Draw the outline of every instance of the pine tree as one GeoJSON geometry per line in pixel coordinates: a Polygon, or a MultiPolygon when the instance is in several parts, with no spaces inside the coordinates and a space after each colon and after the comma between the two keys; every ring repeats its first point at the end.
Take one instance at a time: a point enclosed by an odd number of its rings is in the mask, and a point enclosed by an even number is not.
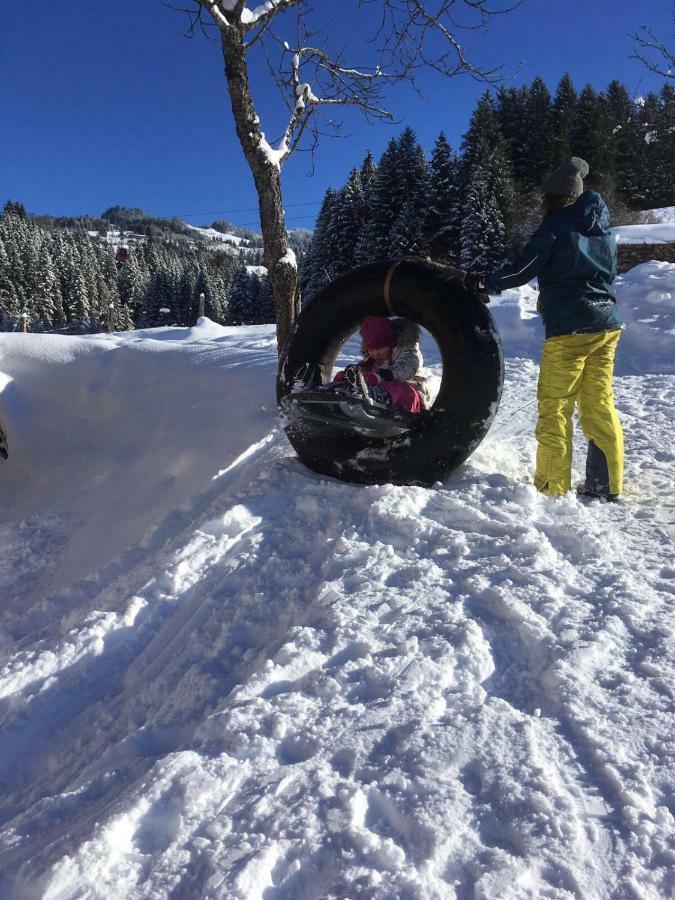
{"type": "Polygon", "coordinates": [[[69,318],[71,328],[77,332],[82,333],[90,331],[92,321],[90,304],[89,300],[87,279],[81,267],[79,267],[72,272],[67,299],[67,306],[70,313],[69,318]]]}
{"type": "Polygon", "coordinates": [[[274,299],[268,277],[262,277],[257,273],[254,272],[249,274],[249,282],[248,293],[250,313],[248,324],[272,324],[275,320],[274,299]]]}
{"type": "Polygon", "coordinates": [[[388,144],[379,161],[376,172],[372,179],[367,204],[366,218],[355,251],[355,259],[359,265],[390,258],[390,238],[389,233],[392,221],[399,216],[402,206],[402,191],[399,178],[400,163],[399,144],[393,137],[388,144]]]}
{"type": "Polygon", "coordinates": [[[459,217],[460,213],[459,164],[443,132],[441,132],[435,143],[429,165],[429,198],[428,209],[424,220],[427,242],[431,258],[457,264],[459,249],[459,217]]]}
{"type": "Polygon", "coordinates": [[[301,285],[304,299],[308,300],[322,289],[332,278],[332,266],[331,245],[334,235],[333,230],[336,202],[336,192],[330,188],[326,192],[316,223],[313,237],[303,267],[301,275],[301,285]]]}
{"type": "Polygon", "coordinates": [[[605,96],[596,93],[592,86],[588,83],[579,96],[572,133],[573,155],[581,157],[589,163],[588,185],[602,187],[604,179],[611,175],[610,168],[611,129],[605,96]]]}
{"type": "Polygon", "coordinates": [[[477,161],[476,156],[483,160],[486,150],[491,151],[498,147],[508,159],[508,146],[501,130],[499,118],[494,100],[491,94],[487,90],[480,98],[472,114],[467,131],[464,136],[462,143],[462,159],[464,172],[468,174],[477,161]]]}
{"type": "Polygon", "coordinates": [[[177,319],[174,287],[167,271],[161,269],[152,277],[144,298],[140,321],[141,327],[148,328],[172,325],[176,324],[177,319]]]}
{"type": "Polygon", "coordinates": [[[19,319],[23,304],[22,299],[18,292],[14,283],[7,274],[0,272],[0,330],[5,331],[14,331],[20,323],[19,319]]]}
{"type": "Polygon", "coordinates": [[[37,259],[37,273],[34,282],[33,307],[35,320],[34,328],[46,331],[64,328],[66,321],[65,311],[58,278],[47,243],[43,241],[39,249],[37,259]]]}
{"type": "Polygon", "coordinates": [[[572,135],[577,104],[577,94],[571,78],[568,73],[565,73],[558,84],[554,98],[552,115],[553,121],[553,149],[554,165],[560,164],[563,160],[568,160],[573,155],[572,146],[572,135]]]}
{"type": "Polygon", "coordinates": [[[523,180],[526,187],[538,187],[554,166],[555,156],[554,129],[554,114],[549,91],[541,76],[536,76],[528,90],[525,118],[521,125],[525,134],[525,171],[523,180]]]}
{"type": "Polygon", "coordinates": [[[655,207],[670,205],[673,200],[673,187],[675,183],[675,88],[665,83],[654,105],[653,124],[649,131],[650,139],[648,145],[648,164],[651,172],[650,187],[650,203],[655,207]]]}
{"type": "Polygon", "coordinates": [[[423,256],[427,255],[427,245],[423,229],[423,220],[420,216],[414,199],[410,198],[403,206],[390,231],[390,236],[389,240],[391,257],[395,259],[402,256],[410,255],[423,256]]]}
{"type": "Polygon", "coordinates": [[[470,171],[460,235],[460,260],[462,269],[469,272],[485,272],[503,259],[505,251],[505,230],[494,191],[491,187],[489,173],[479,165],[474,165],[470,171]]]}
{"type": "Polygon", "coordinates": [[[466,208],[470,182],[477,177],[475,170],[481,169],[488,181],[488,190],[497,205],[500,226],[509,236],[512,228],[515,199],[515,189],[512,166],[508,153],[508,145],[501,131],[496,107],[491,95],[486,91],[481,97],[473,113],[468,130],[463,139],[463,154],[461,166],[461,177],[464,188],[464,195],[462,199],[462,210],[466,208]]]}
{"type": "Polygon", "coordinates": [[[361,167],[360,172],[360,178],[362,190],[365,198],[369,191],[375,174],[377,169],[372,152],[368,150],[361,167]]]}
{"type": "Polygon", "coordinates": [[[331,220],[334,236],[332,244],[332,275],[336,277],[351,270],[355,264],[355,250],[363,224],[360,214],[364,204],[363,192],[360,173],[354,168],[351,172],[346,186],[338,191],[335,197],[334,211],[331,220]]]}
{"type": "Polygon", "coordinates": [[[126,261],[119,268],[117,272],[117,286],[121,304],[127,308],[133,321],[138,321],[140,316],[143,303],[143,299],[147,286],[140,267],[137,250],[131,249],[126,261]]]}
{"type": "Polygon", "coordinates": [[[242,265],[237,272],[231,286],[228,301],[228,315],[227,324],[232,325],[240,325],[247,324],[251,321],[252,317],[250,290],[250,279],[246,267],[242,265]]]}
{"type": "MultiPolygon", "coordinates": [[[[524,124],[528,114],[529,91],[525,85],[519,89],[501,86],[497,94],[497,120],[500,131],[504,138],[506,154],[510,161],[514,177],[520,181],[525,181],[528,177],[528,151],[527,134],[524,124]]],[[[477,138],[491,146],[495,143],[488,137],[493,129],[492,125],[485,136],[477,138]]]]}
{"type": "Polygon", "coordinates": [[[609,157],[610,162],[609,167],[614,185],[624,201],[629,202],[639,193],[639,187],[635,175],[644,163],[644,143],[640,137],[639,118],[634,104],[631,100],[625,87],[619,82],[615,80],[609,84],[606,94],[606,100],[609,119],[612,124],[612,130],[609,157]]]}

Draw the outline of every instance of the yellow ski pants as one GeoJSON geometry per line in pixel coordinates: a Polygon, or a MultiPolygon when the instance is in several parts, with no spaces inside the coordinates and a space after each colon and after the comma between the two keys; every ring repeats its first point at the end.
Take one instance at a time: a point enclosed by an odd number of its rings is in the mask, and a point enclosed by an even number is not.
{"type": "Polygon", "coordinates": [[[620,336],[620,330],[559,336],[545,340],[542,353],[537,395],[539,416],[536,428],[537,450],[534,482],[538,490],[549,495],[563,494],[571,489],[572,437],[573,431],[572,418],[575,401],[578,405],[579,418],[586,439],[593,442],[604,453],[607,463],[611,493],[620,494],[622,490],[624,449],[622,428],[614,405],[612,382],[615,353],[620,336]]]}

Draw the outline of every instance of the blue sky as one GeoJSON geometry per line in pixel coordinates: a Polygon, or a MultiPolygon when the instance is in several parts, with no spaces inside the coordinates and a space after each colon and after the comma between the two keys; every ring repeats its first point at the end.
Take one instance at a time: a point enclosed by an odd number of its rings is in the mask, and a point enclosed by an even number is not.
{"type": "MultiPolygon", "coordinates": [[[[111,205],[137,206],[156,216],[179,216],[196,225],[222,218],[256,228],[257,201],[251,178],[236,141],[218,45],[198,36],[191,40],[184,38],[187,17],[157,0],[26,0],[4,6],[0,54],[0,203],[9,198],[23,202],[30,211],[61,215],[98,214],[111,205]]],[[[643,0],[639,3],[614,0],[526,0],[512,13],[495,18],[488,33],[466,33],[471,58],[485,65],[504,64],[516,86],[541,74],[552,92],[562,74],[568,70],[579,89],[588,81],[600,90],[616,77],[635,95],[659,89],[662,82],[628,57],[633,47],[629,34],[645,23],[666,37],[672,30],[671,0],[643,0]]],[[[405,124],[412,126],[428,152],[441,128],[457,146],[483,86],[465,76],[447,80],[430,75],[424,79],[425,101],[404,85],[390,91],[388,105],[398,118],[398,124],[367,123],[352,110],[346,116],[346,139],[323,139],[313,163],[308,153],[295,154],[283,167],[284,197],[289,225],[310,227],[327,186],[339,186],[370,147],[377,158],[392,135],[397,135],[405,124]]],[[[261,64],[255,63],[253,73],[256,101],[269,140],[282,132],[282,108],[261,64]]],[[[317,5],[332,23],[336,45],[349,47],[356,29],[362,34],[369,21],[345,15],[357,5],[351,0],[321,0],[317,5]]]]}

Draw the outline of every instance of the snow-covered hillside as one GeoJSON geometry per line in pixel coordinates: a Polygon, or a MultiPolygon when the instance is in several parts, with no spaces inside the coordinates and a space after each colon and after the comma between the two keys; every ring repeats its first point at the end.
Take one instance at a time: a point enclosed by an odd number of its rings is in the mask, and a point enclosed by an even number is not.
{"type": "MultiPolygon", "coordinates": [[[[507,369],[503,402],[490,434],[465,465],[437,487],[357,487],[316,476],[298,462],[277,423],[274,405],[275,348],[272,327],[222,328],[203,320],[197,327],[86,337],[0,335],[0,417],[8,433],[11,458],[0,466],[0,892],[1,898],[228,898],[282,900],[313,898],[660,898],[669,896],[675,867],[673,816],[674,551],[675,266],[649,262],[620,278],[619,297],[629,326],[620,343],[616,392],[628,447],[625,502],[587,505],[575,497],[544,498],[531,485],[537,363],[541,335],[531,287],[508,292],[492,305],[504,341],[507,369]]],[[[428,339],[424,356],[438,375],[438,353],[428,339]]],[[[581,469],[584,445],[577,435],[575,463],[581,469]]]]}

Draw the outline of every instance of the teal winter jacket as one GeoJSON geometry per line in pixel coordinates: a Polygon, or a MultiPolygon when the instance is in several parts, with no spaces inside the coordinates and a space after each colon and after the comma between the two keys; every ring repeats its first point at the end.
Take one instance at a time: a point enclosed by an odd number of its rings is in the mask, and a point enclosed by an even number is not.
{"type": "Polygon", "coordinates": [[[544,220],[514,263],[503,265],[486,276],[487,293],[495,293],[524,284],[536,276],[539,284],[538,308],[543,318],[546,337],[619,329],[623,323],[616,307],[616,298],[612,284],[616,276],[617,254],[615,239],[609,231],[609,210],[599,193],[588,191],[581,194],[574,203],[555,212],[544,220]]]}

